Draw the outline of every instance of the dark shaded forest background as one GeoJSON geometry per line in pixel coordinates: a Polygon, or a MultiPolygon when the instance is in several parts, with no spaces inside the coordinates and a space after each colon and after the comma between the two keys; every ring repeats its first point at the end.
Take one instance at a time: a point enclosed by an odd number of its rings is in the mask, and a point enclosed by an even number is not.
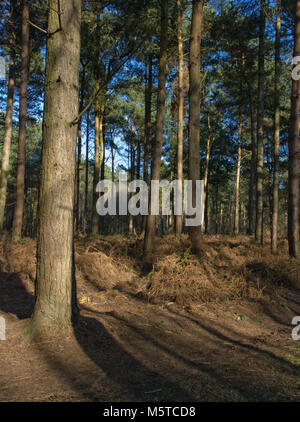
{"type": "MultiPolygon", "coordinates": [[[[94,208],[93,191],[97,178],[117,179],[119,171],[127,172],[129,179],[150,177],[151,159],[154,141],[159,54],[160,10],[158,1],[101,1],[83,1],[80,70],[80,110],[87,106],[96,88],[99,92],[95,103],[81,116],[77,149],[76,234],[92,233],[94,208]],[[94,157],[103,149],[95,147],[95,123],[99,120],[104,145],[102,166],[99,170],[99,159],[94,157]],[[147,136],[151,142],[146,146],[147,136]]],[[[257,131],[260,1],[209,1],[204,8],[201,50],[201,114],[200,131],[201,179],[207,179],[205,226],[206,233],[253,233],[255,202],[250,200],[253,193],[253,150],[256,146],[257,131]],[[240,174],[238,206],[236,202],[237,167],[240,155],[240,174]]],[[[41,156],[44,75],[45,71],[45,33],[30,25],[29,56],[30,60],[28,85],[25,178],[25,200],[22,231],[22,236],[36,237],[39,176],[41,156]]],[[[272,226],[274,166],[274,102],[276,1],[267,1],[265,5],[264,66],[264,112],[263,221],[265,237],[270,236],[272,226]]],[[[283,1],[280,10],[281,19],[280,50],[280,138],[279,161],[279,237],[285,237],[287,233],[288,169],[288,136],[290,109],[291,69],[294,24],[292,2],[283,1]]],[[[19,121],[21,8],[17,0],[11,16],[11,2],[1,2],[1,53],[9,64],[10,50],[15,50],[15,90],[12,135],[7,192],[3,228],[9,232],[12,228],[15,202],[19,121]]],[[[178,90],[178,58],[177,3],[170,0],[168,26],[168,63],[166,113],[161,169],[161,178],[172,180],[177,177],[178,90]]],[[[183,133],[183,175],[187,179],[188,123],[188,56],[191,13],[191,2],[183,1],[183,84],[184,96],[183,133]]],[[[98,218],[98,229],[101,234],[143,232],[143,219],[139,217],[106,217],[98,218]]],[[[30,2],[30,21],[41,28],[47,28],[47,1],[30,2]]],[[[8,80],[0,81],[0,139],[3,144],[8,80]]],[[[175,219],[171,216],[157,219],[157,233],[164,233],[175,230],[175,219]]]]}

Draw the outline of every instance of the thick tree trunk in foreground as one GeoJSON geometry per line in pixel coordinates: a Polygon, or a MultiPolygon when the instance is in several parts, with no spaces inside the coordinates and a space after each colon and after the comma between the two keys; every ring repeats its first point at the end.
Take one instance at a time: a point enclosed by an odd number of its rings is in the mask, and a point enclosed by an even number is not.
{"type": "Polygon", "coordinates": [[[52,325],[61,326],[69,326],[77,314],[74,262],[73,222],[74,212],[74,189],[76,166],[76,146],[77,126],[72,124],[78,113],[80,34],[81,0],[65,0],[63,13],[61,15],[61,29],[57,30],[59,26],[56,0],[50,0],[48,30],[51,35],[47,41],[45,96],[45,106],[43,126],[43,141],[39,203],[39,222],[38,227],[37,250],[36,300],[32,323],[32,328],[37,330],[44,326],[52,325]]]}
{"type": "Polygon", "coordinates": [[[21,72],[20,95],[19,124],[18,153],[18,160],[16,180],[16,201],[14,211],[12,234],[13,239],[17,241],[21,238],[22,232],[22,225],[24,206],[24,192],[25,170],[25,158],[26,136],[26,126],[27,104],[27,91],[29,67],[29,6],[27,0],[23,0],[22,7],[22,24],[21,47],[21,72]]]}
{"type": "Polygon", "coordinates": [[[260,23],[259,46],[259,63],[258,74],[259,72],[258,81],[258,116],[257,139],[257,174],[256,197],[256,221],[255,238],[257,242],[263,243],[263,179],[264,157],[264,91],[264,63],[265,41],[265,21],[266,7],[265,0],[261,0],[260,7],[260,23]]]}
{"type": "MultiPolygon", "coordinates": [[[[288,210],[288,230],[289,252],[292,257],[300,258],[299,237],[299,134],[300,112],[300,80],[293,79],[292,84],[291,107],[291,111],[289,135],[289,170],[288,185],[289,189],[288,210]]],[[[295,15],[294,53],[294,57],[300,56],[300,0],[297,0],[296,4],[295,15]]]]}
{"type": "Polygon", "coordinates": [[[15,53],[12,46],[10,57],[9,74],[8,88],[7,97],[7,104],[5,121],[4,136],[2,154],[2,158],[0,180],[0,230],[3,230],[4,218],[5,207],[6,203],[9,161],[11,141],[12,131],[13,104],[14,97],[15,81],[15,53]]]}
{"type": "MultiPolygon", "coordinates": [[[[182,198],[183,169],[183,127],[184,105],[184,95],[183,86],[184,70],[183,45],[182,30],[183,16],[182,9],[181,0],[177,0],[177,27],[178,49],[178,128],[177,151],[177,178],[179,181],[179,185],[178,196],[182,198]]],[[[176,215],[176,235],[180,236],[182,232],[182,215],[176,215]]]]}
{"type": "MultiPolygon", "coordinates": [[[[201,87],[201,60],[200,56],[201,38],[203,11],[204,0],[193,0],[192,13],[192,21],[190,41],[189,68],[190,85],[189,92],[189,100],[190,104],[189,113],[189,180],[193,181],[192,203],[195,208],[196,203],[196,181],[200,179],[200,109],[201,87]]],[[[195,253],[200,253],[201,245],[201,227],[199,226],[189,228],[189,234],[192,244],[192,248],[195,253]]]]}
{"type": "Polygon", "coordinates": [[[241,146],[242,126],[242,122],[241,113],[239,113],[238,134],[238,152],[237,165],[236,182],[236,186],[235,207],[235,215],[234,230],[234,234],[237,235],[239,234],[239,227],[240,223],[239,219],[240,209],[240,181],[241,165],[241,161],[242,151],[241,146]]]}
{"type": "MultiPolygon", "coordinates": [[[[155,141],[152,166],[152,173],[151,171],[152,180],[160,180],[161,150],[162,152],[163,137],[165,114],[166,87],[167,61],[168,28],[168,0],[161,0],[161,24],[160,47],[159,74],[158,81],[157,108],[155,141]]],[[[146,266],[151,264],[152,260],[153,243],[155,231],[155,215],[151,215],[151,205],[149,201],[149,214],[147,217],[144,244],[144,261],[146,266]]]]}
{"type": "Polygon", "coordinates": [[[272,253],[277,253],[278,225],[278,207],[279,202],[278,198],[279,178],[279,155],[280,133],[280,43],[281,21],[281,0],[277,0],[276,15],[276,29],[275,52],[275,92],[274,96],[275,114],[274,137],[274,152],[273,195],[272,218],[272,234],[271,245],[272,253]]]}

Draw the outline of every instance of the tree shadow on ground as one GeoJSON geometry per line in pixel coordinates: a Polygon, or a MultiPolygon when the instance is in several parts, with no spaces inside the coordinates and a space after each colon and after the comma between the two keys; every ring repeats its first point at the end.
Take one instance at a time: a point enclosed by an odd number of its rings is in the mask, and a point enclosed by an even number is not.
{"type": "Polygon", "coordinates": [[[32,313],[34,304],[34,298],[32,294],[28,292],[26,287],[20,278],[17,273],[7,273],[0,271],[0,310],[6,313],[12,314],[16,315],[19,319],[25,319],[30,317],[32,313]]]}
{"type": "MultiPolygon", "coordinates": [[[[260,347],[245,343],[243,337],[240,342],[229,335],[225,335],[217,329],[208,324],[199,324],[199,320],[191,319],[193,323],[197,324],[200,329],[194,329],[190,326],[190,341],[186,343],[186,337],[174,336],[171,342],[168,336],[162,336],[155,332],[142,329],[133,322],[113,312],[112,315],[129,328],[133,332],[168,355],[180,361],[189,367],[199,371],[198,378],[199,386],[205,374],[211,377],[219,386],[227,400],[234,396],[233,391],[239,395],[242,400],[258,401],[291,400],[289,395],[290,391],[273,377],[274,369],[278,376],[298,377],[300,372],[299,368],[288,361],[272,352],[260,347]]],[[[209,389],[205,400],[211,400],[209,389]]]]}
{"type": "Polygon", "coordinates": [[[138,400],[144,401],[149,399],[149,392],[159,390],[160,400],[183,401],[192,401],[193,399],[186,391],[177,384],[171,381],[154,370],[152,370],[125,350],[124,346],[120,344],[104,326],[101,322],[94,318],[81,316],[79,324],[73,330],[79,345],[88,357],[109,377],[138,400]]]}
{"type": "MultiPolygon", "coordinates": [[[[292,378],[299,376],[299,368],[262,347],[250,343],[250,339],[240,333],[230,332],[229,328],[219,326],[213,321],[203,318],[197,318],[193,315],[184,315],[168,311],[169,318],[174,318],[178,323],[178,318],[187,319],[187,332],[182,335],[152,326],[142,328],[136,319],[130,320],[121,313],[115,311],[106,313],[84,307],[79,323],[73,329],[76,342],[87,359],[76,357],[76,353],[69,353],[70,359],[66,359],[66,351],[56,351],[57,346],[62,342],[59,338],[54,339],[53,350],[47,345],[35,345],[36,349],[60,380],[82,396],[86,400],[122,400],[151,401],[155,395],[149,393],[157,391],[157,401],[173,401],[218,400],[218,393],[220,400],[290,400],[290,396],[282,390],[280,383],[276,384],[269,377],[275,369],[278,375],[283,374],[292,378]],[[245,361],[263,366],[263,372],[257,372],[262,379],[256,381],[256,368],[251,376],[252,368],[243,365],[245,361]],[[101,386],[103,382],[109,387],[106,392],[101,386]],[[97,378],[100,385],[94,387],[97,378]]],[[[27,291],[22,282],[16,275],[0,273],[0,310],[16,314],[20,318],[30,317],[33,307],[33,296],[27,291]]],[[[69,349],[74,343],[66,343],[69,349]]]]}
{"type": "MultiPolygon", "coordinates": [[[[149,368],[125,349],[104,326],[100,321],[92,317],[80,316],[79,321],[73,328],[75,339],[83,352],[100,370],[99,375],[100,379],[105,375],[112,385],[117,384],[121,397],[131,398],[138,401],[149,401],[149,392],[159,390],[160,400],[183,401],[192,401],[193,397],[178,385],[156,371],[149,368]]],[[[95,373],[90,373],[88,368],[83,377],[81,367],[83,362],[73,361],[65,361],[63,352],[59,353],[56,348],[52,350],[49,344],[41,342],[31,344],[51,369],[72,388],[78,392],[87,400],[111,400],[103,391],[93,391],[93,385],[95,381],[95,373]]],[[[34,304],[34,297],[26,289],[20,278],[16,274],[0,273],[0,311],[16,315],[20,319],[25,319],[31,316],[34,304]]],[[[52,339],[52,343],[59,345],[62,341],[57,337],[52,339]]]]}

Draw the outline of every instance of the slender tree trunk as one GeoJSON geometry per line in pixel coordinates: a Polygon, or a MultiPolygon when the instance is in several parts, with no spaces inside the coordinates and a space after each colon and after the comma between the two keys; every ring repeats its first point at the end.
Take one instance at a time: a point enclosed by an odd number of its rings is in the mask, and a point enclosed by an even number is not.
{"type": "MultiPolygon", "coordinates": [[[[143,180],[147,183],[149,183],[149,158],[151,142],[151,129],[152,93],[153,80],[152,79],[152,57],[153,56],[149,55],[149,63],[145,67],[145,127],[145,137],[144,152],[143,175],[143,180]]],[[[143,216],[143,226],[142,231],[144,235],[146,227],[147,216],[143,216]]]]}
{"type": "Polygon", "coordinates": [[[113,135],[111,135],[111,164],[112,170],[111,168],[112,174],[112,182],[114,182],[115,178],[114,160],[114,148],[113,135]]]}
{"type": "Polygon", "coordinates": [[[88,197],[89,177],[89,128],[90,122],[89,115],[89,111],[87,112],[86,121],[87,128],[86,133],[86,152],[85,181],[85,201],[84,205],[85,225],[85,234],[87,234],[88,230],[88,197]]]}
{"type": "Polygon", "coordinates": [[[76,169],[76,146],[77,126],[72,124],[78,113],[78,107],[80,36],[81,0],[65,0],[63,12],[60,17],[61,21],[60,31],[56,0],[50,0],[48,24],[48,32],[53,35],[48,37],[47,44],[45,94],[45,105],[43,127],[43,138],[40,191],[39,198],[39,218],[37,244],[36,300],[32,320],[31,329],[38,330],[42,327],[53,325],[60,326],[70,326],[77,316],[77,308],[74,263],[74,232],[73,228],[74,214],[74,188],[76,169]]]}
{"type": "Polygon", "coordinates": [[[22,225],[24,205],[24,193],[25,171],[25,158],[26,136],[26,126],[27,104],[27,91],[29,67],[29,5],[27,0],[23,0],[22,5],[22,24],[21,47],[21,72],[20,95],[19,124],[18,153],[18,160],[16,180],[16,201],[14,211],[12,234],[14,240],[16,241],[20,239],[22,234],[22,225]]]}
{"type": "Polygon", "coordinates": [[[77,161],[76,182],[76,196],[75,217],[75,223],[76,235],[78,235],[80,230],[80,182],[81,164],[81,160],[82,138],[82,130],[81,128],[82,124],[82,120],[80,117],[78,124],[77,137],[78,141],[77,150],[77,161]]]}
{"type": "Polygon", "coordinates": [[[102,103],[101,110],[100,119],[99,123],[100,123],[99,129],[100,141],[100,169],[101,167],[100,176],[100,180],[104,180],[105,176],[105,145],[104,126],[104,106],[102,103]]]}
{"type": "MultiPolygon", "coordinates": [[[[75,213],[76,229],[76,233],[78,236],[80,229],[80,185],[81,165],[81,161],[82,139],[82,118],[80,118],[78,124],[78,143],[77,164],[76,187],[76,204],[75,213]]],[[[81,112],[83,108],[84,101],[85,81],[85,70],[83,69],[82,77],[81,82],[80,102],[79,111],[81,112]]]]}
{"type": "Polygon", "coordinates": [[[136,173],[136,178],[139,179],[140,179],[141,171],[141,142],[139,137],[138,136],[137,143],[137,156],[136,173]]]}
{"type": "Polygon", "coordinates": [[[6,203],[9,161],[11,141],[13,121],[12,122],[13,114],[13,107],[15,84],[15,54],[14,47],[12,47],[10,55],[9,76],[7,98],[7,104],[5,121],[4,136],[2,154],[2,158],[0,180],[0,230],[3,230],[4,218],[5,207],[6,203]]]}
{"type": "MultiPolygon", "coordinates": [[[[299,134],[300,112],[300,80],[293,79],[292,84],[291,107],[291,111],[289,137],[289,169],[288,184],[289,190],[288,213],[288,229],[289,251],[290,256],[298,258],[300,257],[299,239],[299,134]]],[[[300,56],[300,0],[296,0],[295,17],[294,50],[294,57],[300,56]]]]}
{"type": "MultiPolygon", "coordinates": [[[[201,59],[200,54],[203,10],[204,0],[193,0],[192,7],[192,18],[190,42],[189,67],[189,76],[190,80],[189,99],[190,103],[189,116],[189,180],[193,182],[192,197],[192,203],[195,208],[196,204],[196,181],[200,179],[200,109],[201,87],[201,59]]],[[[199,226],[189,228],[189,234],[192,244],[192,248],[195,253],[200,253],[201,247],[201,227],[199,226]]]]}
{"type": "MultiPolygon", "coordinates": [[[[159,72],[158,83],[157,105],[156,126],[155,141],[153,158],[152,171],[151,175],[153,180],[160,180],[160,176],[161,154],[162,150],[165,113],[166,88],[167,62],[168,58],[167,55],[168,33],[168,0],[161,0],[161,24],[160,47],[159,72]]],[[[147,217],[144,244],[144,261],[146,266],[150,266],[152,263],[153,242],[155,233],[155,215],[151,215],[151,203],[149,203],[149,214],[147,217]]]]}
{"type": "Polygon", "coordinates": [[[96,188],[99,181],[100,173],[99,149],[100,141],[100,128],[99,111],[100,107],[98,99],[95,105],[95,131],[94,148],[95,152],[94,157],[94,164],[93,187],[93,198],[92,221],[92,234],[98,234],[98,227],[99,217],[96,208],[96,203],[98,199],[98,195],[96,191],[96,188]]]}
{"type": "Polygon", "coordinates": [[[152,98],[152,83],[153,85],[152,76],[152,57],[150,54],[149,59],[149,63],[146,67],[146,73],[145,96],[145,135],[144,158],[144,181],[149,182],[148,170],[149,166],[149,158],[151,139],[151,120],[152,98]],[[148,76],[147,73],[147,67],[148,69],[148,76]]]}
{"type": "MultiPolygon", "coordinates": [[[[208,234],[209,217],[208,214],[208,197],[209,193],[208,188],[208,184],[207,182],[207,187],[205,193],[205,203],[204,201],[205,207],[204,217],[205,225],[205,234],[208,234]]],[[[208,170],[207,181],[209,180],[209,168],[208,170]]]]}
{"type": "Polygon", "coordinates": [[[237,165],[236,182],[236,186],[235,207],[235,217],[234,230],[234,234],[237,235],[239,234],[239,224],[240,202],[240,183],[241,161],[242,151],[241,147],[242,125],[242,123],[241,112],[239,112],[238,134],[238,152],[237,165]]]}
{"type": "Polygon", "coordinates": [[[278,225],[278,210],[279,202],[278,198],[279,180],[279,155],[280,133],[280,44],[281,22],[281,0],[277,0],[276,7],[276,29],[275,52],[275,92],[274,97],[275,113],[274,136],[274,157],[273,190],[272,224],[272,236],[271,245],[272,253],[277,253],[278,225]]]}
{"type": "MultiPolygon", "coordinates": [[[[177,0],[177,27],[178,49],[178,128],[177,151],[177,178],[179,182],[178,197],[182,199],[183,167],[183,127],[184,105],[184,95],[183,84],[184,72],[183,41],[182,34],[183,14],[182,9],[181,0],[177,0]]],[[[182,215],[176,215],[176,235],[180,236],[182,232],[182,215]]]]}
{"type": "MultiPolygon", "coordinates": [[[[134,181],[135,171],[135,148],[134,133],[133,124],[131,121],[130,126],[131,135],[130,150],[130,181],[134,181]]],[[[129,223],[128,230],[131,235],[134,233],[134,220],[133,216],[129,213],[129,223]]],[[[133,195],[133,193],[130,193],[130,199],[133,195]]]]}
{"type": "Polygon", "coordinates": [[[251,160],[250,177],[249,196],[248,217],[249,219],[248,234],[251,235],[255,232],[255,214],[254,212],[255,208],[255,193],[256,171],[256,160],[257,156],[256,151],[256,135],[255,114],[255,110],[253,96],[253,92],[252,87],[250,82],[248,82],[249,93],[250,107],[251,134],[251,160]]]}
{"type": "Polygon", "coordinates": [[[255,237],[256,241],[262,243],[263,241],[263,180],[264,158],[264,64],[265,42],[265,18],[266,10],[265,12],[266,5],[265,0],[261,0],[260,5],[260,22],[259,45],[259,55],[258,98],[258,110],[257,145],[257,174],[256,197],[256,224],[255,237]]]}
{"type": "MultiPolygon", "coordinates": [[[[209,166],[210,154],[212,142],[211,141],[211,131],[210,116],[208,112],[208,133],[206,151],[206,162],[204,178],[204,200],[203,198],[204,206],[204,216],[208,217],[207,216],[207,207],[208,203],[207,199],[208,195],[208,184],[209,166]]],[[[204,217],[204,223],[202,227],[202,232],[208,233],[207,232],[207,227],[206,229],[207,222],[207,218],[204,217]]]]}

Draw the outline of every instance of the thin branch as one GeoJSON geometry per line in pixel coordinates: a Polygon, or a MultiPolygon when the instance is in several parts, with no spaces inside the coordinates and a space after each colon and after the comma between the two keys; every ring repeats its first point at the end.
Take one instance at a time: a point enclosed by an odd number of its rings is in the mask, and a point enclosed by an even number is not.
{"type": "Polygon", "coordinates": [[[78,115],[71,123],[71,125],[75,125],[78,124],[79,121],[83,114],[90,108],[94,101],[97,96],[101,90],[101,87],[98,87],[100,88],[94,90],[94,92],[91,97],[87,105],[86,106],[78,115]]]}
{"type": "Polygon", "coordinates": [[[28,19],[28,23],[37,29],[44,33],[48,35],[48,31],[43,29],[43,28],[40,27],[29,20],[28,19]]]}

